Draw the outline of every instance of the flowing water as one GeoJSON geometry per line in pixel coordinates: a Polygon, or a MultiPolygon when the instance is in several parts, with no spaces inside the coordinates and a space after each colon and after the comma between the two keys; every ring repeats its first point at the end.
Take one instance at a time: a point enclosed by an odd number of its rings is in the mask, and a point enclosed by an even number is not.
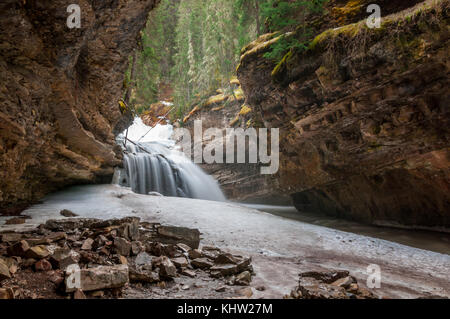
{"type": "Polygon", "coordinates": [[[124,148],[124,170],[115,177],[115,182],[124,186],[128,186],[135,192],[140,194],[159,193],[165,196],[194,198],[199,199],[219,201],[225,201],[225,197],[216,181],[204,172],[181,152],[176,149],[175,142],[171,138],[174,128],[170,125],[157,125],[153,128],[145,125],[140,118],[136,118],[132,126],[117,139],[124,148]],[[125,144],[125,134],[128,139],[125,144]]]}
{"type": "MultiPolygon", "coordinates": [[[[171,138],[174,128],[170,125],[157,125],[152,129],[144,124],[140,118],[136,118],[133,124],[129,129],[127,134],[128,140],[124,149],[124,169],[115,178],[115,184],[130,187],[135,193],[144,194],[156,192],[165,196],[178,197],[184,197],[217,201],[222,201],[226,200],[217,182],[203,171],[181,152],[177,150],[175,143],[171,138]]],[[[250,204],[241,204],[241,205],[253,208],[289,219],[326,227],[352,233],[383,239],[410,246],[446,254],[450,254],[450,234],[424,231],[407,230],[367,225],[331,217],[304,212],[299,212],[293,207],[250,204]]],[[[125,131],[118,139],[119,144],[124,145],[125,131]]]]}

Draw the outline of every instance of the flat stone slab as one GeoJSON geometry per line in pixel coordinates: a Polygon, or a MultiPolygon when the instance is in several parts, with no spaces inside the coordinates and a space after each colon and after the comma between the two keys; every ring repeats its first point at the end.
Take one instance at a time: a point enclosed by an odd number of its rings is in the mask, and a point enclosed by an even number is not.
{"type": "Polygon", "coordinates": [[[77,274],[66,274],[65,282],[66,286],[66,292],[73,292],[80,288],[83,291],[90,291],[114,288],[119,288],[125,285],[129,280],[129,270],[127,265],[116,265],[114,266],[100,266],[95,268],[83,269],[79,271],[79,287],[77,287],[76,280],[77,274]]]}

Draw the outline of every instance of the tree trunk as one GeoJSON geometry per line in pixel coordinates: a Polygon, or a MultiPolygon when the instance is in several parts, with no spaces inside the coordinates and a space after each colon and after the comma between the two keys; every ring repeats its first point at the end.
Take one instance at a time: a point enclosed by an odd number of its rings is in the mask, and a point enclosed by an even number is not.
{"type": "Polygon", "coordinates": [[[127,105],[129,105],[129,101],[131,97],[132,91],[134,87],[135,83],[136,64],[137,56],[137,51],[136,49],[133,53],[132,58],[132,65],[130,77],[130,82],[128,85],[125,95],[124,100],[127,105]]]}
{"type": "Polygon", "coordinates": [[[259,0],[255,0],[255,10],[256,26],[257,36],[259,37],[261,34],[261,30],[260,13],[259,4],[259,0]]]}

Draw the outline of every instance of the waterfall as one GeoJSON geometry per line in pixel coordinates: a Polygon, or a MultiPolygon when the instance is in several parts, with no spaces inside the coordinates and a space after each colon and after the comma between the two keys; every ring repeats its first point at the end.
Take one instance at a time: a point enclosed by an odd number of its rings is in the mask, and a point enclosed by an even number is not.
{"type": "MultiPolygon", "coordinates": [[[[154,128],[138,144],[137,141],[151,129],[143,123],[141,119],[137,117],[128,131],[128,139],[134,142],[127,141],[124,151],[124,169],[119,178],[115,177],[115,181],[124,186],[128,186],[135,192],[141,194],[148,194],[151,192],[157,192],[165,196],[185,197],[218,201],[225,201],[226,199],[221,190],[217,182],[189,159],[181,152],[176,149],[175,142],[170,139],[174,128],[170,125],[158,125],[154,128]]],[[[124,134],[120,135],[118,140],[123,146],[124,134]]]]}

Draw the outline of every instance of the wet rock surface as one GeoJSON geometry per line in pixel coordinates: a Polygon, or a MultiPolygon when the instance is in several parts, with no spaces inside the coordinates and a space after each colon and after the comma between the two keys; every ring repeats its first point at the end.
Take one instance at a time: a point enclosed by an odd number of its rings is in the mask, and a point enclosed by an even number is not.
{"type": "Polygon", "coordinates": [[[160,1],[156,0],[135,0],[120,2],[111,0],[99,1],[88,0],[80,2],[81,13],[81,28],[69,29],[66,25],[68,2],[59,0],[43,2],[13,0],[0,2],[0,41],[3,45],[0,49],[0,98],[2,105],[0,112],[0,208],[0,214],[16,214],[25,208],[28,203],[36,201],[49,192],[64,186],[76,183],[98,182],[111,179],[114,165],[120,164],[121,158],[115,147],[114,135],[124,129],[133,119],[129,109],[121,113],[117,101],[122,97],[124,74],[128,66],[128,58],[134,48],[138,45],[136,39],[147,20],[147,14],[160,1]]]}
{"type": "Polygon", "coordinates": [[[290,53],[277,65],[263,57],[275,35],[265,35],[244,48],[237,74],[246,96],[246,101],[261,117],[266,127],[280,128],[280,168],[277,179],[281,189],[293,195],[293,201],[298,210],[324,213],[375,224],[406,225],[410,227],[450,227],[449,142],[449,72],[447,58],[449,52],[448,37],[448,1],[424,1],[413,7],[418,2],[389,1],[390,13],[384,18],[381,29],[367,29],[359,16],[347,16],[341,25],[328,25],[326,19],[310,47],[304,54],[290,53]],[[405,9],[405,4],[411,7],[404,12],[396,12],[405,9]]]}
{"type": "Polygon", "coordinates": [[[175,297],[178,291],[193,291],[192,297],[199,297],[195,290],[200,288],[200,296],[212,297],[241,295],[232,287],[236,285],[250,285],[253,273],[251,259],[224,252],[218,248],[209,246],[199,247],[199,231],[194,229],[141,222],[137,217],[127,217],[122,219],[104,220],[76,218],[55,220],[50,220],[31,231],[20,233],[2,233],[0,244],[0,298],[71,298],[75,299],[94,298],[114,298],[125,297],[134,298],[175,297]],[[232,266],[226,271],[218,271],[224,266],[232,266]],[[212,271],[212,267],[220,267],[212,271]]]}

